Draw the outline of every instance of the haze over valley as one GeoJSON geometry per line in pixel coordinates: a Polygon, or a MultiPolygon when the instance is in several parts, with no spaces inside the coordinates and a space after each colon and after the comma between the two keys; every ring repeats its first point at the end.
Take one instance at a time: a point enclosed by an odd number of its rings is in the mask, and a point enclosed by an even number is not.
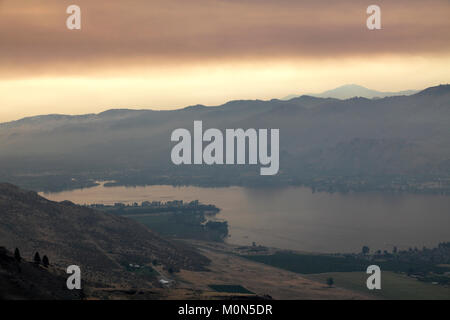
{"type": "Polygon", "coordinates": [[[344,100],[303,96],[286,101],[280,100],[261,101],[253,100],[232,101],[221,106],[209,107],[198,105],[171,111],[135,110],[124,109],[110,110],[101,113],[76,116],[58,115],[43,115],[0,124],[0,176],[2,180],[40,191],[57,191],[95,185],[96,180],[114,180],[116,185],[135,185],[158,184],[216,186],[241,185],[247,186],[304,185],[319,191],[339,192],[364,191],[428,193],[445,194],[449,192],[450,153],[449,107],[450,85],[440,85],[409,96],[396,96],[377,99],[353,98],[344,100]],[[258,166],[228,166],[224,165],[206,166],[176,166],[171,163],[170,151],[174,144],[170,140],[170,133],[177,128],[192,129],[194,120],[202,119],[204,128],[280,128],[280,171],[274,177],[259,177],[258,166]]]}

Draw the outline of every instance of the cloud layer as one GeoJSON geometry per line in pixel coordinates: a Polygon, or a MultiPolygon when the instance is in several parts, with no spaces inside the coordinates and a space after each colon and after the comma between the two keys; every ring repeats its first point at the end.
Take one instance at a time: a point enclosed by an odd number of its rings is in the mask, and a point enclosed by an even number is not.
{"type": "Polygon", "coordinates": [[[382,31],[367,31],[365,8],[374,1],[324,0],[320,1],[284,0],[134,0],[123,1],[101,0],[92,1],[86,0],[69,1],[53,0],[2,0],[0,4],[0,73],[3,78],[27,76],[41,74],[80,74],[94,72],[99,69],[116,69],[120,67],[187,64],[205,61],[249,61],[269,59],[308,59],[344,57],[363,57],[381,55],[448,55],[450,51],[450,2],[446,0],[417,0],[375,1],[382,8],[382,31]],[[72,31],[65,29],[66,7],[74,2],[82,8],[82,31],[72,31]]]}

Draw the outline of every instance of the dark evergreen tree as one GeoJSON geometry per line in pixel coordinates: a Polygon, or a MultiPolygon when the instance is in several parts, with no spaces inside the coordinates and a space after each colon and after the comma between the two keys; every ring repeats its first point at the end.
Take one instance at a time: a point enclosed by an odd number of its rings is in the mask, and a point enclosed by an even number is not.
{"type": "Polygon", "coordinates": [[[36,264],[40,264],[41,263],[41,259],[39,254],[37,251],[34,256],[34,261],[36,264]]]}
{"type": "Polygon", "coordinates": [[[45,268],[46,266],[46,269],[49,265],[49,260],[47,256],[45,255],[44,254],[42,261],[42,262],[45,268]]]}
{"type": "Polygon", "coordinates": [[[19,262],[20,263],[22,259],[20,253],[20,252],[18,248],[15,248],[14,254],[15,260],[19,262]]]}
{"type": "Polygon", "coordinates": [[[334,283],[334,279],[330,277],[329,279],[328,277],[326,281],[328,286],[331,287],[332,287],[334,283]]]}
{"type": "Polygon", "coordinates": [[[370,251],[369,247],[367,246],[363,246],[362,249],[362,254],[367,255],[370,251]]]}

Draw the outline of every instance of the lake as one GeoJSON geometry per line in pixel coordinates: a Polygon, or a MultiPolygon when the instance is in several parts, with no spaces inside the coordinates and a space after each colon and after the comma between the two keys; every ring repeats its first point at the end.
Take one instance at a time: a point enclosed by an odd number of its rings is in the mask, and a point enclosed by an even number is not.
{"type": "Polygon", "coordinates": [[[394,245],[403,250],[411,247],[436,246],[439,242],[450,241],[450,196],[419,195],[347,194],[312,193],[310,189],[302,187],[270,188],[265,189],[240,187],[212,188],[160,186],[130,187],[105,187],[101,185],[96,187],[55,193],[41,193],[44,197],[56,201],[68,200],[80,204],[104,203],[109,204],[116,202],[130,203],[148,200],[165,201],[177,199],[186,201],[197,200],[206,204],[213,204],[222,209],[216,218],[228,221],[230,229],[229,243],[244,245],[250,245],[254,242],[262,245],[286,249],[317,252],[360,252],[362,245],[367,245],[373,250],[392,250],[394,245]]]}

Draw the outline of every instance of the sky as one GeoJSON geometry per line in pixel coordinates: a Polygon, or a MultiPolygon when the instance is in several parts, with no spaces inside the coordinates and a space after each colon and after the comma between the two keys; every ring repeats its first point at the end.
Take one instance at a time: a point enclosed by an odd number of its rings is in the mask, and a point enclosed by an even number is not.
{"type": "Polygon", "coordinates": [[[354,83],[382,91],[417,89],[450,82],[450,0],[444,0],[355,0],[188,0],[0,0],[0,123],[29,116],[53,113],[68,114],[97,113],[111,108],[172,109],[197,104],[216,105],[237,99],[272,99],[294,94],[322,92],[345,84],[354,83]],[[81,7],[81,30],[69,30],[66,26],[66,8],[73,3],[81,7]],[[367,6],[377,4],[381,9],[381,30],[367,30],[367,6]]]}

